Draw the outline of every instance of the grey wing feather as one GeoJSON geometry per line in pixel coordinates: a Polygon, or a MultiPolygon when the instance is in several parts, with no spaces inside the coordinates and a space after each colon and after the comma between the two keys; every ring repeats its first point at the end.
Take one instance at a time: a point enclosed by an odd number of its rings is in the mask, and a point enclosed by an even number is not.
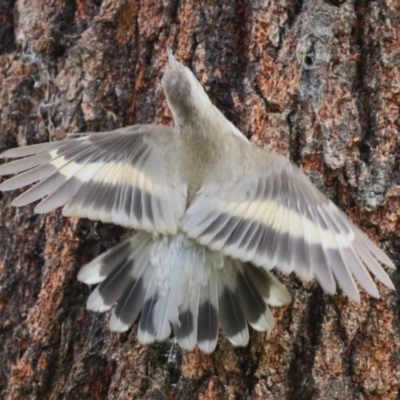
{"type": "Polygon", "coordinates": [[[3,153],[2,157],[29,157],[20,160],[0,165],[0,175],[23,172],[23,173],[0,184],[0,190],[12,190],[39,181],[38,183],[13,201],[13,205],[22,206],[44,198],[35,208],[35,212],[46,213],[57,207],[63,206],[63,215],[84,217],[105,222],[112,222],[125,226],[150,231],[155,230],[161,233],[176,233],[179,220],[183,214],[186,204],[187,189],[179,174],[179,155],[180,137],[176,129],[154,125],[136,125],[111,132],[99,133],[62,141],[36,145],[10,150],[3,153]]]}
{"type": "Polygon", "coordinates": [[[0,154],[0,158],[17,158],[29,156],[34,155],[45,152],[49,152],[59,147],[59,142],[51,142],[47,143],[43,143],[34,145],[20,147],[7,150],[0,154]]]}
{"type": "Polygon", "coordinates": [[[300,170],[283,157],[263,151],[254,147],[241,166],[233,166],[237,171],[237,178],[233,181],[221,183],[210,181],[203,186],[192,201],[181,221],[181,228],[190,237],[213,250],[218,250],[231,257],[263,267],[268,270],[276,267],[286,274],[293,271],[301,278],[307,281],[314,275],[326,292],[333,294],[336,290],[335,278],[347,295],[358,302],[359,294],[354,277],[371,296],[379,298],[379,293],[369,273],[373,274],[383,283],[392,289],[392,282],[378,261],[393,269],[394,265],[381,249],[347,219],[335,205],[314,187],[300,170]]]}

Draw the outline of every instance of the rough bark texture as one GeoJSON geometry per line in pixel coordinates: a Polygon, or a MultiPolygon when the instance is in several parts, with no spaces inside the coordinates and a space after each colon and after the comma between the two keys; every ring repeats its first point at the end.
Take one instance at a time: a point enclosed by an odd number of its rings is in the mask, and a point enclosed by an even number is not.
{"type": "MultiPolygon", "coordinates": [[[[169,44],[177,57],[194,71],[217,106],[252,140],[287,156],[303,168],[315,185],[332,199],[400,265],[400,119],[400,3],[396,0],[306,0],[226,0],[222,1],[164,0],[0,0],[0,149],[64,138],[68,132],[107,130],[136,123],[172,123],[160,83],[169,44]]],[[[400,347],[399,294],[382,288],[382,300],[373,300],[363,294],[361,304],[354,304],[341,293],[331,297],[324,295],[317,284],[303,284],[294,277],[285,278],[294,299],[288,308],[273,310],[278,325],[270,334],[251,333],[251,344],[245,349],[234,349],[222,334],[216,352],[209,357],[197,351],[184,354],[172,341],[145,347],[137,343],[136,326],[126,334],[111,334],[107,327],[108,315],[90,314],[84,309],[89,289],[75,279],[80,267],[128,234],[123,228],[82,220],[63,218],[59,211],[43,216],[33,214],[31,205],[17,210],[9,205],[15,193],[0,194],[0,398],[8,399],[400,399],[400,347]]],[[[399,273],[390,273],[395,285],[400,288],[399,273]]]]}

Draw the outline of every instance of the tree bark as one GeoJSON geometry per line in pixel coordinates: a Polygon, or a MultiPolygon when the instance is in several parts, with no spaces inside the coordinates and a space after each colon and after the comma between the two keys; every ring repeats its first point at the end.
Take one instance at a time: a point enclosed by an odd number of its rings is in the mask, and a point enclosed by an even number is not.
{"type": "MultiPolygon", "coordinates": [[[[103,131],[137,123],[173,124],[160,83],[167,60],[166,46],[171,46],[177,58],[192,69],[216,105],[245,134],[258,144],[290,157],[355,223],[384,248],[398,267],[400,258],[400,116],[400,3],[396,0],[372,2],[365,0],[220,0],[102,0],[0,0],[0,149],[64,138],[71,132],[103,131]]],[[[34,215],[32,205],[17,209],[9,206],[16,193],[0,194],[0,398],[11,399],[400,399],[400,355],[399,294],[379,285],[383,298],[374,301],[363,292],[360,304],[352,303],[341,291],[332,297],[325,295],[316,283],[304,284],[295,277],[282,278],[290,290],[294,300],[286,309],[273,308],[277,327],[267,334],[253,332],[247,348],[233,348],[221,333],[217,350],[210,357],[196,350],[190,353],[181,351],[173,340],[148,346],[138,345],[136,324],[127,334],[109,333],[107,315],[86,312],[85,305],[90,289],[76,280],[78,269],[130,233],[120,227],[62,216],[59,210],[48,215],[34,215]]],[[[390,272],[396,287],[400,285],[399,273],[390,272]]]]}

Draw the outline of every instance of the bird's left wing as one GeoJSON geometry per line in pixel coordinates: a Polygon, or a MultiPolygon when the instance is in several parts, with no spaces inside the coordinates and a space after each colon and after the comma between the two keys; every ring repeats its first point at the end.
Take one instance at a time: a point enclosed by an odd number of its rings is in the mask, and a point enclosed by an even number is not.
{"type": "Polygon", "coordinates": [[[378,262],[394,268],[393,264],[381,249],[347,219],[344,213],[314,187],[300,169],[281,156],[253,147],[250,152],[244,151],[240,164],[231,168],[240,171],[233,180],[229,179],[225,182],[213,180],[203,186],[189,206],[181,222],[181,228],[191,238],[213,250],[218,250],[229,256],[269,269],[276,267],[286,274],[294,272],[304,280],[309,281],[314,275],[325,291],[332,294],[336,291],[335,278],[348,296],[357,301],[359,296],[354,276],[370,295],[379,298],[379,292],[369,273],[370,271],[387,286],[393,288],[391,280],[378,262]]]}
{"type": "Polygon", "coordinates": [[[109,132],[88,134],[82,137],[12,149],[2,153],[3,158],[28,157],[0,165],[0,175],[22,173],[0,184],[0,190],[13,190],[35,182],[39,182],[12,202],[16,206],[22,206],[44,198],[34,209],[39,213],[45,213],[64,205],[63,214],[67,216],[75,216],[115,223],[127,227],[163,233],[176,233],[178,224],[186,205],[187,188],[178,173],[180,146],[179,134],[175,129],[156,125],[135,125],[109,132]]]}

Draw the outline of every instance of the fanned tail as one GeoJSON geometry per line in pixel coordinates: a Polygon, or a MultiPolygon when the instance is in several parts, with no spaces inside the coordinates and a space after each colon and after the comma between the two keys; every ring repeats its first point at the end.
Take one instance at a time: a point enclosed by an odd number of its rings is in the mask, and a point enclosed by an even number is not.
{"type": "Polygon", "coordinates": [[[99,284],[88,298],[87,307],[92,310],[101,312],[109,310],[114,306],[110,321],[110,330],[120,332],[126,331],[139,317],[138,338],[140,342],[146,344],[167,339],[173,331],[180,346],[186,350],[191,350],[197,345],[203,352],[212,353],[217,345],[219,321],[229,341],[236,346],[246,346],[249,339],[248,323],[253,329],[260,331],[269,331],[274,327],[274,321],[269,305],[278,306],[286,304],[291,300],[287,290],[272,274],[250,264],[237,261],[223,256],[218,252],[213,252],[187,238],[183,235],[154,237],[146,232],[140,232],[102,255],[82,268],[78,276],[79,280],[88,284],[99,284]]]}

